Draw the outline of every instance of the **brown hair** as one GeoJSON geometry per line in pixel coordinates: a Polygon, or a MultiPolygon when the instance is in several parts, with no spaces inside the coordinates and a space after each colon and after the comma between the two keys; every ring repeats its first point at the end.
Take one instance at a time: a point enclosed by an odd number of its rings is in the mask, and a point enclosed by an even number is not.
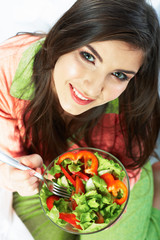
{"type": "Polygon", "coordinates": [[[91,139],[92,131],[95,125],[103,115],[107,107],[107,104],[92,109],[78,116],[75,116],[68,127],[61,116],[61,110],[59,102],[52,90],[52,71],[58,58],[63,55],[89,43],[97,41],[116,40],[121,40],[129,43],[144,51],[145,55],[144,63],[136,75],[129,84],[127,88],[120,97],[120,114],[120,121],[126,144],[127,153],[129,157],[133,158],[134,162],[128,167],[135,168],[142,166],[147,160],[149,156],[153,151],[157,137],[160,125],[160,112],[158,90],[159,46],[160,33],[158,20],[155,12],[152,7],[143,0],[78,0],[59,20],[48,33],[40,51],[36,54],[34,63],[33,76],[32,80],[35,85],[35,90],[34,97],[30,102],[24,113],[24,122],[26,129],[26,137],[25,146],[27,146],[31,132],[32,134],[32,141],[31,152],[36,152],[42,155],[45,161],[50,161],[68,148],[67,140],[70,136],[74,142],[79,142],[80,134],[84,135],[84,139],[88,146],[95,146],[91,139]],[[133,149],[134,144],[138,144],[140,156],[134,156],[133,149]],[[26,118],[30,112],[29,118],[26,118]],[[123,129],[125,125],[125,132],[123,129]]]}

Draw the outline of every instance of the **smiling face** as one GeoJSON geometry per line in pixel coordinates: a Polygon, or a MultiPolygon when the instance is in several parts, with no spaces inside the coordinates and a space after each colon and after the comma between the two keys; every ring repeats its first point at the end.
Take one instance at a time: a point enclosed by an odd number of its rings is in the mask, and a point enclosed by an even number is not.
{"type": "Polygon", "coordinates": [[[78,115],[90,109],[108,102],[117,98],[126,88],[130,80],[135,76],[143,62],[143,54],[142,50],[137,49],[125,42],[115,40],[111,41],[95,42],[76,50],[61,56],[56,63],[53,72],[53,77],[55,85],[55,89],[62,108],[67,113],[74,115],[78,115]]]}

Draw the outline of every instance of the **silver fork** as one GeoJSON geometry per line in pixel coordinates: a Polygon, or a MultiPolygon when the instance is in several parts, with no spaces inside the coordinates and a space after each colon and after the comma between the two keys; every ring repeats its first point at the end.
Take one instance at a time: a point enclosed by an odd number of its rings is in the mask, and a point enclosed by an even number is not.
{"type": "MultiPolygon", "coordinates": [[[[70,198],[71,194],[69,193],[68,192],[66,187],[61,186],[53,181],[47,179],[43,177],[40,173],[36,172],[35,172],[34,176],[38,178],[43,181],[46,185],[48,187],[49,191],[58,196],[65,198],[70,198]]],[[[0,161],[1,161],[18,169],[23,170],[31,170],[31,168],[20,163],[19,162],[19,161],[13,158],[5,153],[1,151],[0,152],[0,161]]]]}

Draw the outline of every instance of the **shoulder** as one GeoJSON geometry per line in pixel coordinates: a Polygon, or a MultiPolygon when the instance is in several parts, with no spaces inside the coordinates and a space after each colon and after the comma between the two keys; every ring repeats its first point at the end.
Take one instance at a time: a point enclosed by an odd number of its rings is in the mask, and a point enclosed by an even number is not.
{"type": "Polygon", "coordinates": [[[4,42],[0,44],[0,53],[4,53],[2,54],[0,54],[0,59],[2,59],[6,57],[11,56],[17,52],[21,52],[21,53],[31,44],[40,38],[40,37],[28,34],[23,34],[21,35],[17,35],[11,38],[10,38],[4,42]]]}
{"type": "Polygon", "coordinates": [[[17,68],[23,53],[32,43],[38,40],[38,37],[27,35],[26,34],[24,35],[16,36],[12,38],[9,39],[5,42],[0,45],[0,75],[2,75],[4,76],[1,76],[0,81],[2,82],[1,86],[8,85],[9,89],[10,87],[15,74],[17,68]]]}
{"type": "Polygon", "coordinates": [[[12,38],[7,40],[7,41],[0,45],[0,87],[1,85],[0,92],[0,107],[3,112],[4,115],[7,116],[11,115],[14,116],[16,111],[15,107],[16,106],[18,101],[18,106],[19,106],[24,103],[19,103],[23,101],[19,101],[10,94],[10,89],[17,69],[20,61],[24,52],[28,49],[30,45],[38,40],[38,38],[34,36],[26,35],[19,35],[21,36],[16,36],[12,38]]]}

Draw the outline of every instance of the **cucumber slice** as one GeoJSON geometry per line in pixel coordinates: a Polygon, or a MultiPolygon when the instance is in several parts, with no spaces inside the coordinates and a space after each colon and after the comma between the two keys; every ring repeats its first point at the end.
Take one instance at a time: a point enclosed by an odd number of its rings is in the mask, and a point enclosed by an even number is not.
{"type": "Polygon", "coordinates": [[[95,190],[96,188],[93,182],[92,178],[91,178],[86,182],[85,189],[86,187],[86,192],[88,192],[92,190],[95,190]]]}

